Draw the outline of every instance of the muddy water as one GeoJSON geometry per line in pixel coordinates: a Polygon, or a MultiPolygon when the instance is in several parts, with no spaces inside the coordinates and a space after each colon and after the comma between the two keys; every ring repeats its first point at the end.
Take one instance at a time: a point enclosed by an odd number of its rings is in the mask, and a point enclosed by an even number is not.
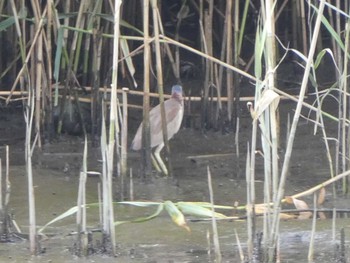
{"type": "MultiPolygon", "coordinates": [[[[209,262],[214,260],[213,251],[208,255],[208,234],[211,230],[211,223],[206,221],[198,222],[189,222],[191,233],[179,228],[172,223],[166,213],[152,221],[140,224],[125,224],[118,227],[116,233],[118,244],[118,262],[209,262]]],[[[1,244],[0,262],[98,262],[102,260],[108,262],[116,262],[114,258],[103,255],[92,255],[85,259],[78,258],[72,255],[70,248],[74,245],[75,237],[68,234],[76,230],[73,216],[53,225],[44,232],[50,236],[41,243],[46,252],[38,257],[32,258],[28,256],[28,242],[24,240],[19,242],[1,244]]],[[[77,197],[78,180],[76,176],[68,176],[60,172],[46,169],[35,170],[37,222],[40,227],[62,212],[75,205],[77,197]]],[[[188,179],[180,180],[175,185],[173,180],[160,178],[152,182],[146,184],[138,180],[135,181],[135,199],[144,199],[149,197],[153,200],[189,200],[208,201],[205,178],[201,184],[188,179]]],[[[281,222],[281,243],[280,248],[282,262],[306,262],[310,238],[311,220],[293,220],[281,222]]],[[[219,222],[220,245],[223,254],[224,262],[239,262],[238,248],[234,231],[236,230],[241,241],[244,245],[246,238],[246,222],[242,220],[234,222],[219,222]]],[[[27,201],[24,171],[24,167],[13,167],[11,171],[11,183],[12,187],[11,208],[17,222],[21,226],[23,231],[27,232],[27,201]]],[[[315,241],[315,262],[332,262],[333,256],[333,247],[331,227],[331,220],[318,220],[315,241]]],[[[240,186],[241,181],[221,177],[214,179],[214,194],[218,204],[229,204],[234,200],[244,199],[244,188],[240,186]]],[[[125,206],[116,206],[116,214],[118,219],[133,218],[152,213],[154,209],[143,209],[125,206]]],[[[96,185],[99,179],[94,177],[89,177],[87,187],[87,202],[95,202],[97,197],[96,185]]],[[[88,227],[93,228],[98,228],[98,210],[93,208],[88,210],[88,227]]],[[[337,219],[337,229],[344,226],[348,235],[349,219],[337,219]]],[[[262,191],[261,183],[257,181],[257,193],[262,191]]],[[[96,233],[94,237],[97,242],[101,237],[96,233]]],[[[262,229],[262,222],[258,221],[258,228],[262,229]]],[[[339,232],[336,239],[339,240],[339,232]]]]}
{"type": "MultiPolygon", "coordinates": [[[[152,180],[145,182],[138,177],[140,166],[138,153],[129,153],[129,163],[134,172],[134,200],[166,201],[208,201],[207,168],[209,166],[212,175],[215,203],[225,205],[244,204],[246,199],[246,184],[244,176],[246,142],[250,140],[250,118],[242,120],[240,158],[235,151],[234,135],[209,132],[205,134],[193,129],[182,129],[172,141],[172,160],[175,178],[169,179],[155,176],[152,180]]],[[[74,217],[65,219],[48,228],[45,232],[49,237],[40,242],[46,253],[34,258],[29,256],[28,244],[26,240],[0,245],[0,262],[102,262],[193,262],[214,262],[213,251],[208,250],[209,244],[207,236],[211,229],[211,223],[206,221],[196,222],[189,222],[191,233],[179,228],[172,223],[165,212],[160,217],[152,221],[140,224],[126,224],[116,227],[118,259],[104,255],[97,254],[84,258],[77,258],[70,252],[76,237],[71,232],[76,230],[74,217]]],[[[35,165],[34,178],[36,201],[37,223],[40,227],[55,217],[76,204],[77,196],[79,170],[82,162],[83,139],[68,136],[55,143],[45,145],[42,152],[36,152],[34,160],[35,165]]],[[[322,138],[318,135],[314,136],[312,123],[301,122],[298,129],[286,191],[287,195],[298,193],[329,178],[324,146],[322,138]]],[[[28,222],[26,177],[23,156],[23,141],[19,140],[13,141],[9,140],[11,155],[11,192],[10,209],[19,225],[26,234],[28,222]]],[[[280,254],[282,262],[307,262],[308,248],[310,240],[311,220],[291,220],[281,222],[280,254]]],[[[223,255],[224,262],[239,262],[238,248],[234,231],[236,230],[244,249],[247,238],[246,221],[219,222],[220,245],[223,255]]],[[[333,262],[334,246],[332,239],[332,219],[317,220],[317,229],[315,239],[315,262],[333,262]]],[[[116,219],[134,218],[151,214],[155,210],[120,206],[116,206],[116,219]]],[[[256,184],[257,200],[262,200],[263,192],[263,159],[257,156],[257,179],[256,184]]],[[[90,147],[89,152],[88,170],[101,171],[99,148],[90,147]]],[[[89,177],[87,183],[87,202],[96,202],[98,177],[89,177]]],[[[347,198],[334,200],[329,187],[324,207],[349,208],[347,198]]],[[[99,227],[98,209],[90,208],[88,212],[88,226],[92,229],[99,227]]],[[[349,237],[349,220],[345,218],[337,219],[336,240],[339,241],[339,230],[343,226],[349,237]]],[[[331,123],[330,136],[335,134],[335,125],[331,123]]],[[[125,197],[129,199],[128,182],[125,187],[125,197]]],[[[286,123],[282,122],[282,138],[285,133],[286,123]]],[[[305,201],[312,205],[312,197],[305,197],[305,201]]],[[[100,239],[99,234],[94,234],[95,243],[100,239]]],[[[262,222],[258,221],[258,230],[262,230],[262,222]]],[[[117,200],[120,196],[120,189],[115,196],[117,200]]],[[[0,148],[3,157],[3,147],[0,148]]]]}

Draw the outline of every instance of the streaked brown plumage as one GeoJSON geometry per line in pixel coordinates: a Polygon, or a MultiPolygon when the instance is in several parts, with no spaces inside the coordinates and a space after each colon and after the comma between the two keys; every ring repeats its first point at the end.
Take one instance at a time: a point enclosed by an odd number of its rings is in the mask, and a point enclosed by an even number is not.
{"type": "MultiPolygon", "coordinates": [[[[182,120],[183,116],[183,106],[182,87],[179,85],[174,85],[172,88],[172,94],[171,98],[165,101],[164,104],[166,119],[168,140],[170,140],[178,131],[181,125],[182,120]]],[[[149,112],[150,118],[151,145],[151,148],[157,147],[154,153],[156,159],[162,170],[164,174],[168,174],[166,167],[160,156],[160,152],[164,146],[162,127],[162,122],[160,110],[160,105],[158,105],[149,112]]],[[[142,146],[142,129],[143,123],[141,123],[136,133],[131,146],[131,150],[140,150],[142,146]]]]}

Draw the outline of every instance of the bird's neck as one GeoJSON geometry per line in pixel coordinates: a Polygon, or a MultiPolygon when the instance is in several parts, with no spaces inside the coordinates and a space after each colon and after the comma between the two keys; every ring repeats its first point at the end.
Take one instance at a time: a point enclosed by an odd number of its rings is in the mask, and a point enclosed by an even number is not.
{"type": "Polygon", "coordinates": [[[183,99],[182,95],[177,93],[173,93],[172,96],[172,98],[178,101],[178,102],[182,103],[183,99]]]}

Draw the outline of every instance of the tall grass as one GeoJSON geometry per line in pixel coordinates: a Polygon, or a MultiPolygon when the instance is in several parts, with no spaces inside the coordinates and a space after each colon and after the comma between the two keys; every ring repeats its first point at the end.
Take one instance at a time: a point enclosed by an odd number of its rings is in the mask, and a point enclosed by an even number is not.
{"type": "MultiPolygon", "coordinates": [[[[9,60],[4,52],[0,53],[0,82],[6,84],[5,77],[11,80],[4,100],[9,104],[18,95],[22,96],[26,127],[25,155],[28,184],[31,253],[37,254],[35,204],[33,182],[32,156],[36,146],[40,148],[48,140],[53,119],[52,108],[61,106],[58,128],[63,124],[63,109],[72,97],[79,110],[79,96],[90,90],[92,138],[96,145],[100,144],[103,163],[102,172],[102,228],[113,248],[112,254],[116,254],[113,201],[114,188],[113,175],[127,176],[127,95],[123,93],[123,120],[119,118],[118,80],[129,74],[132,85],[136,87],[134,57],[138,52],[142,52],[142,73],[143,99],[143,174],[148,177],[151,173],[150,130],[149,117],[152,71],[154,67],[161,108],[164,141],[168,141],[164,110],[164,88],[166,81],[163,74],[165,62],[170,61],[173,76],[172,81],[181,82],[180,63],[185,51],[201,58],[199,68],[203,68],[202,88],[196,92],[202,94],[202,128],[218,127],[219,119],[224,111],[232,129],[236,119],[236,150],[238,155],[242,142],[238,134],[240,130],[241,95],[243,79],[250,82],[255,86],[254,103],[248,105],[252,118],[251,137],[247,153],[246,171],[247,193],[248,260],[254,260],[254,240],[256,236],[255,213],[256,203],[255,182],[257,145],[261,143],[264,157],[264,201],[267,205],[263,221],[264,260],[272,262],[277,256],[279,237],[280,214],[292,159],[293,148],[301,112],[304,107],[316,112],[315,122],[320,124],[325,145],[331,179],[343,178],[343,193],[348,192],[349,148],[348,144],[349,124],[347,81],[348,69],[349,24],[348,5],[337,1],[335,5],[327,4],[328,17],[324,16],[325,0],[316,1],[317,5],[296,1],[279,1],[265,0],[255,6],[247,0],[240,7],[241,1],[182,1],[177,11],[168,10],[174,18],[166,21],[175,23],[172,36],[166,29],[163,11],[167,8],[165,4],[155,0],[135,1],[92,1],[26,1],[0,1],[0,33],[4,43],[16,43],[16,51],[9,60]],[[297,100],[281,88],[276,75],[286,55],[279,52],[291,52],[304,65],[302,82],[300,86],[297,100]],[[278,106],[281,95],[297,102],[291,126],[288,135],[284,157],[278,150],[280,146],[280,128],[278,106]],[[326,53],[334,62],[336,83],[321,93],[317,79],[317,70],[326,53]],[[198,48],[182,36],[187,21],[194,14],[198,19],[198,48]],[[329,144],[324,116],[339,123],[334,155],[329,144]],[[322,102],[337,91],[338,117],[333,116],[323,111],[322,102]],[[280,18],[292,9],[291,30],[278,23],[280,18]],[[323,25],[323,34],[330,36],[332,49],[319,50],[318,47],[325,45],[319,35],[323,25]],[[315,89],[315,106],[304,101],[310,83],[315,89]],[[276,28],[285,30],[287,35],[293,35],[292,47],[283,41],[282,34],[276,28]],[[247,30],[247,26],[251,25],[248,16],[255,18],[254,30],[247,30]],[[211,94],[216,94],[216,107],[211,107],[214,100],[210,99],[211,94]],[[107,88],[110,92],[110,104],[107,108],[107,88]],[[245,45],[255,46],[253,51],[245,49],[245,45]],[[105,94],[100,94],[103,82],[105,94]],[[281,170],[278,161],[283,160],[281,170]]],[[[84,208],[84,192],[82,187],[78,207],[84,208]]],[[[84,232],[84,221],[79,217],[78,224],[84,232]]],[[[83,180],[86,175],[86,165],[81,175],[83,180]]],[[[166,150],[169,156],[170,148],[166,143],[166,150]]],[[[308,259],[313,259],[311,251],[308,259]]],[[[219,251],[216,258],[220,259],[219,251]]]]}

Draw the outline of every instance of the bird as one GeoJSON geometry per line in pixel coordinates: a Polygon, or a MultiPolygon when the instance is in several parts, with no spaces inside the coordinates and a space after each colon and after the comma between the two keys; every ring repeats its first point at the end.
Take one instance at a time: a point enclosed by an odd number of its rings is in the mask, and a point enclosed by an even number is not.
{"type": "MultiPolygon", "coordinates": [[[[182,85],[173,85],[172,88],[171,98],[165,101],[164,104],[167,131],[168,141],[177,133],[180,128],[182,122],[184,111],[182,91],[182,85]]],[[[160,104],[155,107],[149,112],[150,132],[151,140],[150,145],[152,149],[156,147],[154,154],[155,160],[154,164],[155,166],[159,165],[161,171],[166,175],[168,175],[168,171],[160,155],[160,153],[164,146],[161,112],[160,104]]],[[[140,126],[139,126],[131,145],[131,150],[137,151],[141,149],[142,145],[142,131],[143,123],[141,122],[140,126]]]]}

